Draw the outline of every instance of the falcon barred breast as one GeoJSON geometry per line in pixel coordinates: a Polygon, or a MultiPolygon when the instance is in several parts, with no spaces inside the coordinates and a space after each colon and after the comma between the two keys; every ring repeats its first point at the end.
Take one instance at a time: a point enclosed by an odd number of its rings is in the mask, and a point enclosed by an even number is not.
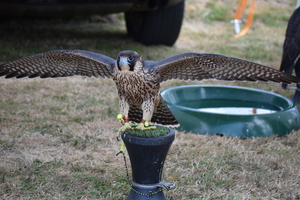
{"type": "Polygon", "coordinates": [[[199,81],[205,79],[251,81],[271,81],[284,83],[288,84],[293,83],[300,83],[300,79],[269,67],[239,59],[213,54],[209,54],[187,53],[173,56],[160,61],[144,61],[141,55],[134,51],[126,50],[119,53],[116,60],[107,56],[100,54],[82,50],[56,50],[34,55],[0,65],[0,76],[5,76],[5,78],[10,78],[14,77],[18,78],[27,77],[32,78],[37,77],[46,78],[65,77],[77,75],[81,76],[109,78],[114,80],[118,89],[120,114],[117,117],[124,122],[124,126],[119,130],[125,130],[131,127],[131,122],[139,123],[136,128],[143,130],[149,128],[149,122],[168,126],[179,126],[178,122],[167,106],[159,93],[160,83],[173,79],[188,80],[195,80],[199,81]]]}

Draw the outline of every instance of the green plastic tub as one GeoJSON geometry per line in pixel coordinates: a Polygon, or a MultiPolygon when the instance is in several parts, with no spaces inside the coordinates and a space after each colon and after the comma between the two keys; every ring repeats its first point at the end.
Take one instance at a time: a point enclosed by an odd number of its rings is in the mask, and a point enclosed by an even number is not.
{"type": "Polygon", "coordinates": [[[178,130],[190,132],[198,134],[207,134],[211,135],[218,134],[224,135],[230,137],[240,137],[244,138],[255,137],[265,137],[274,134],[282,136],[300,128],[300,116],[297,107],[288,99],[280,95],[262,90],[233,86],[203,85],[189,85],[187,86],[181,86],[168,89],[161,92],[161,94],[174,115],[180,123],[178,130]]]}

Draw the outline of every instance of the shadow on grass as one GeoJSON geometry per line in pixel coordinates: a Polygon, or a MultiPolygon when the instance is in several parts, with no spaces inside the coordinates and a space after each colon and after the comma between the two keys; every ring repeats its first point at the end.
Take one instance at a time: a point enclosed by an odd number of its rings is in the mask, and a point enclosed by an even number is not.
{"type": "Polygon", "coordinates": [[[19,18],[8,19],[0,24],[0,46],[5,48],[0,48],[0,62],[16,59],[30,54],[34,54],[56,49],[86,49],[92,51],[96,51],[96,49],[101,49],[101,53],[110,55],[115,57],[122,47],[126,46],[130,43],[136,43],[131,39],[127,35],[124,23],[119,20],[114,23],[97,23],[86,20],[82,20],[78,21],[70,19],[40,19],[32,18],[34,19],[27,18],[23,19],[19,18]]]}

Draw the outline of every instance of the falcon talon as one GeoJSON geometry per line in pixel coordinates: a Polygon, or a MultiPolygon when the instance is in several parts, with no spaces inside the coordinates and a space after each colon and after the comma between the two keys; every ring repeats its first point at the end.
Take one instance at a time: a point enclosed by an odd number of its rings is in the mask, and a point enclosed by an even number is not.
{"type": "Polygon", "coordinates": [[[131,124],[131,128],[134,129],[139,125],[137,124],[131,124]]]}
{"type": "Polygon", "coordinates": [[[14,77],[18,78],[27,77],[32,78],[36,77],[47,78],[75,76],[99,77],[112,79],[115,83],[117,87],[119,99],[119,107],[120,113],[117,117],[124,125],[120,128],[119,133],[132,127],[138,129],[154,129],[147,126],[146,122],[150,122],[175,127],[179,124],[159,93],[160,83],[174,79],[200,81],[204,79],[211,79],[232,81],[236,80],[243,81],[269,81],[280,82],[288,84],[293,83],[300,83],[300,78],[287,74],[266,66],[243,60],[215,54],[210,54],[188,53],[176,55],[159,61],[145,61],[140,54],[134,51],[126,50],[119,53],[116,59],[100,54],[83,50],[54,50],[30,56],[6,63],[0,65],[0,76],[5,76],[5,78],[10,78],[14,77]],[[145,124],[142,123],[137,125],[129,124],[129,116],[132,123],[139,123],[141,119],[145,120],[145,124]]]}
{"type": "Polygon", "coordinates": [[[156,128],[156,126],[147,126],[147,127],[143,124],[145,123],[141,123],[139,124],[134,128],[142,131],[145,130],[157,129],[156,128]]]}
{"type": "Polygon", "coordinates": [[[132,124],[127,122],[124,124],[125,125],[121,127],[118,132],[118,136],[116,137],[120,137],[121,136],[121,132],[125,132],[127,130],[132,128],[132,124]]]}

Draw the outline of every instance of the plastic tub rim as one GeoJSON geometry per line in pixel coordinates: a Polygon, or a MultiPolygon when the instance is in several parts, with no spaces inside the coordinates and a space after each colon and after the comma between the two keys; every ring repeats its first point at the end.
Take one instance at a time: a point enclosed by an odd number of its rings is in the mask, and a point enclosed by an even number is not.
{"type": "Polygon", "coordinates": [[[260,115],[258,116],[267,115],[274,115],[274,113],[282,113],[290,111],[288,110],[294,107],[295,105],[291,100],[281,95],[268,91],[253,88],[249,88],[240,86],[234,86],[214,85],[184,85],[182,86],[178,86],[164,90],[161,93],[162,96],[164,96],[164,94],[172,90],[180,89],[185,88],[197,87],[201,87],[214,88],[212,87],[235,89],[253,91],[258,92],[262,92],[267,94],[272,95],[284,100],[288,103],[288,106],[287,107],[273,113],[255,114],[234,114],[228,113],[230,114],[225,113],[221,113],[205,111],[200,111],[196,109],[171,103],[169,101],[165,100],[168,106],[176,107],[180,109],[188,110],[189,111],[202,113],[219,115],[223,115],[240,116],[245,116],[260,115]]]}

